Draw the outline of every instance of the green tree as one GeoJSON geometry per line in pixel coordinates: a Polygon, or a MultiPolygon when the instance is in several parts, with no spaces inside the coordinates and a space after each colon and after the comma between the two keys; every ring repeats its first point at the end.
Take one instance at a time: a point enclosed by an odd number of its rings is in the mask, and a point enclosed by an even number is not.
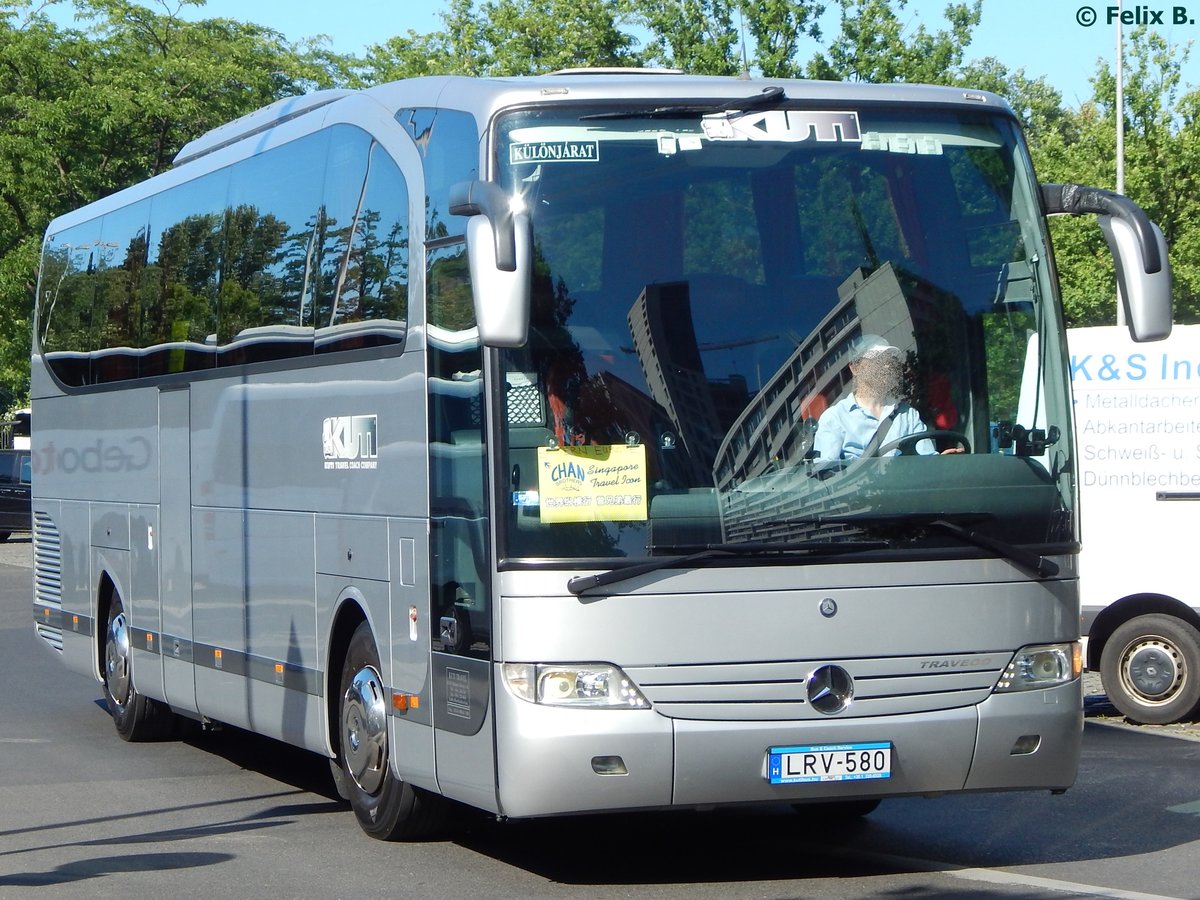
{"type": "Polygon", "coordinates": [[[737,75],[749,71],[768,77],[801,77],[803,68],[797,57],[801,40],[806,37],[820,38],[818,21],[825,8],[825,3],[802,0],[619,0],[621,8],[630,21],[643,27],[651,35],[645,53],[647,62],[680,69],[692,74],[737,75]]]}
{"type": "Polygon", "coordinates": [[[736,15],[739,7],[737,0],[632,0],[629,6],[637,20],[647,28],[652,36],[648,49],[648,61],[696,74],[735,75],[741,71],[741,44],[736,15]]]}
{"type": "Polygon", "coordinates": [[[489,75],[533,74],[580,66],[622,66],[637,65],[641,59],[632,52],[633,37],[619,29],[615,5],[607,0],[492,0],[483,5],[484,24],[480,32],[490,52],[489,75]]]}
{"type": "Polygon", "coordinates": [[[635,51],[635,38],[621,29],[622,15],[614,0],[489,0],[476,7],[474,0],[450,0],[449,9],[441,15],[444,28],[426,36],[411,31],[371,47],[355,74],[354,83],[361,86],[408,77],[442,74],[477,76],[529,75],[582,66],[630,66],[642,64],[642,56],[635,51]]]}
{"type": "MultiPolygon", "coordinates": [[[[1143,26],[1129,35],[1125,48],[1125,192],[1160,225],[1169,244],[1174,280],[1175,320],[1182,322],[1200,322],[1200,153],[1200,91],[1183,86],[1182,67],[1189,54],[1143,26]]],[[[1032,145],[1035,162],[1042,181],[1073,181],[1115,189],[1116,99],[1115,76],[1107,61],[1101,61],[1092,81],[1095,97],[1069,116],[1068,126],[1036,135],[1032,145]]],[[[1110,252],[1093,220],[1087,219],[1054,219],[1052,229],[1068,321],[1074,324],[1102,324],[1115,322],[1114,277],[1110,252]]]]}
{"type": "Polygon", "coordinates": [[[1035,144],[1054,138],[1070,143],[1078,139],[1078,126],[1070,111],[1064,107],[1061,92],[1051,86],[1043,76],[1033,79],[1028,78],[1023,68],[1011,73],[1001,61],[993,56],[966,63],[955,76],[955,83],[964,87],[993,92],[1005,98],[1021,122],[1031,143],[1035,144]]]}
{"type": "Polygon", "coordinates": [[[888,83],[903,81],[934,84],[954,83],[973,29],[981,20],[982,0],[947,4],[944,14],[950,29],[930,33],[922,23],[914,30],[907,29],[897,12],[906,9],[906,0],[877,0],[838,0],[842,8],[840,30],[824,52],[814,56],[806,68],[808,77],[830,80],[888,83]]]}
{"type": "Polygon", "coordinates": [[[410,29],[403,35],[397,35],[367,49],[365,58],[354,65],[351,83],[358,88],[405,78],[450,74],[478,76],[484,73],[490,62],[483,43],[481,16],[474,10],[474,0],[449,0],[449,10],[440,14],[444,26],[441,31],[422,35],[410,29]]]}

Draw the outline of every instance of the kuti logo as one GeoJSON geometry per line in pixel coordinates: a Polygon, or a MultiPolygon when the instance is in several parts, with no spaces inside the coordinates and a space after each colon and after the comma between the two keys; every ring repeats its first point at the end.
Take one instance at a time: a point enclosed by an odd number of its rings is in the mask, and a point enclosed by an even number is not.
{"type": "Polygon", "coordinates": [[[378,450],[377,435],[377,415],[367,415],[330,417],[323,420],[322,439],[325,469],[375,469],[377,465],[378,450]]]}

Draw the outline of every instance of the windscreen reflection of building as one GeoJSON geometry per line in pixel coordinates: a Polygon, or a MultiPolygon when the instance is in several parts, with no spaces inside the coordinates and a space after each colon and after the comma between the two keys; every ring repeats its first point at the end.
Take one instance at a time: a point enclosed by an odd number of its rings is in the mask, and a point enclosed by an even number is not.
{"type": "Polygon", "coordinates": [[[633,346],[652,397],[666,413],[678,432],[674,437],[675,449],[687,462],[690,485],[711,485],[713,462],[728,423],[746,404],[748,392],[744,378],[732,378],[725,382],[711,381],[706,376],[693,322],[688,282],[648,285],[639,295],[627,315],[633,346]]]}
{"type": "Polygon", "coordinates": [[[915,350],[914,323],[906,296],[893,265],[886,263],[871,272],[859,267],[837,287],[837,301],[743,410],[720,444],[714,465],[715,483],[721,492],[774,468],[800,464],[811,448],[816,422],[822,412],[850,390],[849,350],[862,333],[875,333],[905,353],[915,350]]]}
{"type": "MultiPolygon", "coordinates": [[[[679,429],[678,439],[698,477],[692,484],[714,483],[720,493],[773,469],[799,464],[810,450],[819,414],[850,391],[849,349],[864,332],[878,334],[905,353],[915,352],[914,318],[904,289],[892,264],[884,263],[873,272],[858,268],[836,288],[836,298],[825,315],[753,397],[744,378],[736,376],[721,382],[707,378],[692,319],[689,284],[681,282],[646,286],[628,313],[633,345],[652,396],[679,429]]],[[[807,299],[810,305],[822,306],[818,284],[807,299]]],[[[823,286],[834,295],[831,281],[823,286]]],[[[781,332],[791,323],[780,322],[781,332]]]]}

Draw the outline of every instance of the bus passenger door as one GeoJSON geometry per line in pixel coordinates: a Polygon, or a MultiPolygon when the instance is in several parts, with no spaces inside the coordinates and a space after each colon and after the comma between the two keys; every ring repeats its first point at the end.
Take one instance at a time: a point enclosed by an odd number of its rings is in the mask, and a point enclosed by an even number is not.
{"type": "MultiPolygon", "coordinates": [[[[443,794],[489,811],[497,811],[492,709],[492,614],[486,465],[487,461],[481,351],[478,343],[440,340],[430,335],[428,388],[430,409],[429,461],[430,467],[430,616],[432,633],[431,686],[438,784],[443,794]]],[[[462,244],[431,252],[430,280],[436,284],[444,272],[460,271],[462,244]]]]}
{"type": "Polygon", "coordinates": [[[159,533],[158,538],[161,578],[161,647],[165,695],[168,703],[179,710],[197,710],[193,664],[191,513],[190,391],[184,386],[159,389],[160,442],[159,533]]]}

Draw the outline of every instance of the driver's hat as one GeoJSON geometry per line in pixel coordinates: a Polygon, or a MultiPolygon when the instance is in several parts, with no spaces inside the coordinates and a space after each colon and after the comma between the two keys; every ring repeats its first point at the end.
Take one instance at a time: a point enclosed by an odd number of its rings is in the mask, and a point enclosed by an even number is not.
{"type": "Polygon", "coordinates": [[[901,351],[888,343],[885,339],[876,334],[864,334],[851,345],[850,360],[855,361],[874,358],[886,353],[899,355],[901,351]]]}

